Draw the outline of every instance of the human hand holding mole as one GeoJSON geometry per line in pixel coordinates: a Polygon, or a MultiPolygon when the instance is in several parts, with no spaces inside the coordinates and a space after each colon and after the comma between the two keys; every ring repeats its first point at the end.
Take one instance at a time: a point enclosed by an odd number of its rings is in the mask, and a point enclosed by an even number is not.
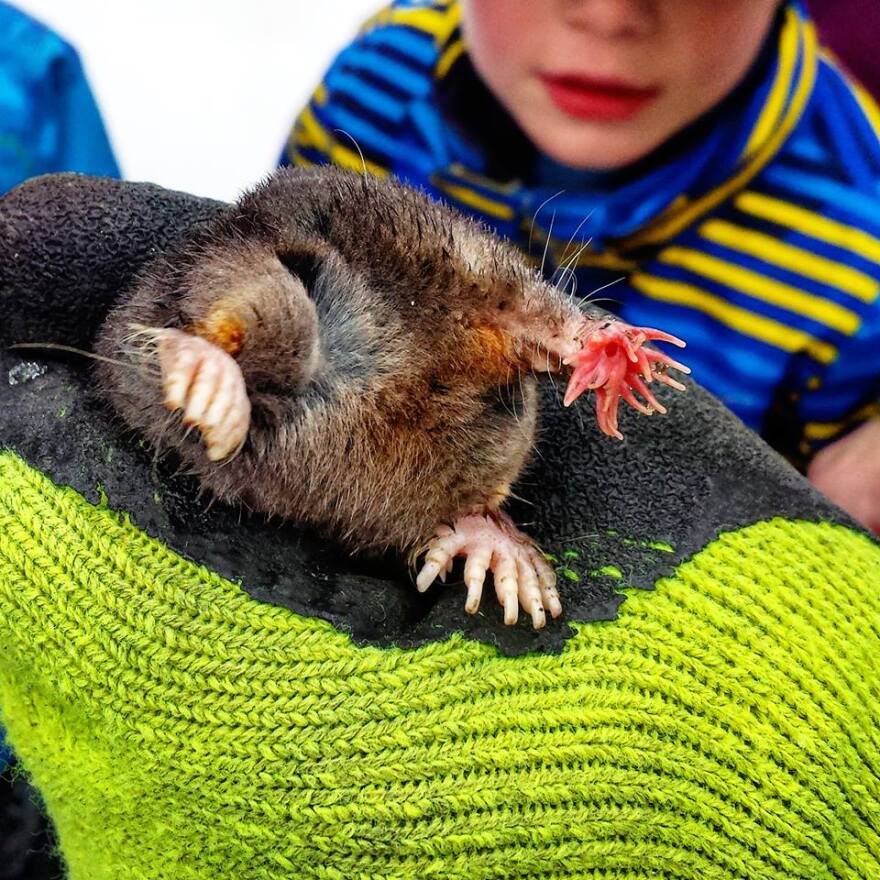
{"type": "Polygon", "coordinates": [[[633,328],[597,310],[585,310],[542,279],[512,248],[462,216],[399,184],[330,168],[280,170],[214,221],[150,265],[109,314],[96,344],[98,380],[122,418],[160,450],[173,449],[204,486],[221,499],[318,528],[355,552],[399,551],[423,562],[415,583],[421,592],[451,571],[455,557],[465,556],[466,611],[476,614],[489,570],[508,625],[516,623],[521,606],[538,629],[562,612],[553,570],[531,541],[501,508],[534,445],[537,416],[536,374],[571,372],[564,402],[569,406],[586,390],[595,390],[599,428],[621,439],[616,410],[621,399],[645,414],[665,411],[647,386],[653,381],[684,389],[666,370],[688,368],[644,344],[652,340],[684,344],[661,331],[633,328]]]}

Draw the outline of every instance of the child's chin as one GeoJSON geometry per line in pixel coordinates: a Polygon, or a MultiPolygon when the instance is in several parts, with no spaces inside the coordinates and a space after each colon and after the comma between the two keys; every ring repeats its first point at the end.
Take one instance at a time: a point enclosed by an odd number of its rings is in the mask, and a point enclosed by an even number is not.
{"type": "Polygon", "coordinates": [[[529,134],[541,151],[557,162],[572,168],[597,171],[609,171],[622,168],[647,156],[664,141],[665,137],[649,137],[636,120],[616,121],[599,121],[568,120],[551,125],[543,125],[540,130],[529,134]]]}

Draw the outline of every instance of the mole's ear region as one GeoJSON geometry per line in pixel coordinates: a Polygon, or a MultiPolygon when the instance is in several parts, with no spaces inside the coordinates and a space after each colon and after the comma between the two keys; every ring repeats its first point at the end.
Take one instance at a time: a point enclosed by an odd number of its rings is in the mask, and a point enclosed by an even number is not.
{"type": "Polygon", "coordinates": [[[321,274],[323,263],[323,259],[320,255],[305,251],[294,251],[296,252],[279,253],[278,258],[289,272],[300,280],[308,293],[313,291],[321,274]]]}

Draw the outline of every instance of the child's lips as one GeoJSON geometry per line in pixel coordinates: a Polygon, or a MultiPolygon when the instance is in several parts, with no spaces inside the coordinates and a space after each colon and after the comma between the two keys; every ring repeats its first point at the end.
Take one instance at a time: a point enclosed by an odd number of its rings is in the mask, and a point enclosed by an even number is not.
{"type": "Polygon", "coordinates": [[[556,107],[569,115],[580,119],[606,121],[624,120],[633,116],[658,97],[660,91],[659,87],[644,87],[634,86],[620,80],[590,77],[574,74],[556,74],[542,73],[539,77],[556,107]]]}

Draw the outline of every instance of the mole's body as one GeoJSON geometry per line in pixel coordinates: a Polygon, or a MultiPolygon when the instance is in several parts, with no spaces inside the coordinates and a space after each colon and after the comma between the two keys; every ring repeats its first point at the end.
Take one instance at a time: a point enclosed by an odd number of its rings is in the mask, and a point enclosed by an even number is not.
{"type": "Polygon", "coordinates": [[[204,485],[221,498],[317,527],[357,551],[398,550],[412,555],[428,550],[417,584],[422,589],[447,572],[455,555],[466,555],[467,610],[476,611],[486,570],[491,570],[507,622],[515,622],[520,603],[540,627],[545,611],[561,612],[552,573],[537,549],[499,509],[529,455],[536,431],[536,371],[562,371],[565,361],[577,362],[568,397],[599,387],[601,427],[616,435],[617,396],[644,409],[632,396],[631,385],[656,405],[639,376],[678,385],[664,373],[669,358],[640,346],[651,334],[588,315],[537,276],[513,250],[462,217],[397,184],[331,169],[279,172],[185,244],[154,262],[109,316],[98,340],[99,370],[101,384],[125,421],[161,449],[173,448],[204,485]]]}

